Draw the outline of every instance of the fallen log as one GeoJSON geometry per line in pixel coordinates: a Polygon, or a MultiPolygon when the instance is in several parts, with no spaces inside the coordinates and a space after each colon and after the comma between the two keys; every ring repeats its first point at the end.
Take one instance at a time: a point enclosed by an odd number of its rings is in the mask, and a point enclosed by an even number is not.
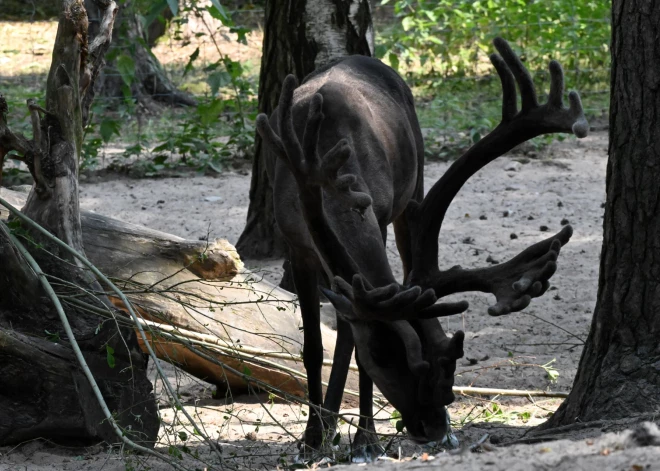
{"type": "MultiPolygon", "coordinates": [[[[189,241],[175,236],[82,210],[81,217],[84,247],[89,260],[118,285],[145,320],[150,321],[148,333],[152,347],[160,358],[205,381],[236,392],[246,391],[250,377],[290,394],[301,396],[305,394],[306,384],[301,354],[303,338],[300,328],[302,324],[294,295],[263,280],[256,274],[245,270],[234,248],[226,240],[207,242],[189,241]],[[198,341],[203,338],[206,357],[185,346],[185,342],[198,341]],[[162,332],[175,332],[178,338],[169,337],[162,332]],[[242,373],[238,375],[227,370],[222,365],[242,373]]],[[[327,366],[332,357],[336,335],[330,328],[323,326],[322,330],[327,366]]],[[[22,193],[0,188],[0,196],[20,208],[26,196],[22,193]]],[[[357,371],[350,371],[347,389],[358,390],[357,371]]],[[[125,308],[117,298],[109,296],[115,307],[125,308]]],[[[324,368],[324,380],[329,378],[330,368],[324,368]]],[[[144,344],[138,336],[141,347],[146,350],[144,344]]],[[[0,218],[6,217],[1,208],[0,218]]]]}

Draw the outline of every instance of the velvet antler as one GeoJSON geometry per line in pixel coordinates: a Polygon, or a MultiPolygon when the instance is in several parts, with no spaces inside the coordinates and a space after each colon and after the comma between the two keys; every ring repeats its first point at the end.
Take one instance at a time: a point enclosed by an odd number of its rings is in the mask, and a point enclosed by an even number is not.
{"type": "Polygon", "coordinates": [[[468,179],[487,164],[523,142],[540,135],[561,132],[573,133],[578,137],[586,137],[588,130],[579,95],[574,91],[569,93],[570,108],[563,107],[564,81],[562,67],[555,61],[550,62],[551,87],[547,103],[540,105],[529,73],[506,41],[498,37],[493,42],[500,55],[494,54],[489,57],[500,77],[503,93],[501,122],[497,127],[460,157],[434,185],[421,203],[411,202],[406,211],[411,227],[412,250],[413,258],[409,284],[433,288],[438,296],[456,292],[478,290],[496,294],[498,301],[489,311],[492,316],[520,310],[527,306],[532,297],[541,295],[548,287],[548,280],[556,270],[556,261],[560,248],[571,238],[572,230],[569,225],[556,235],[529,248],[511,261],[499,266],[475,271],[457,269],[441,272],[438,267],[438,239],[443,220],[450,203],[468,179]],[[521,93],[521,109],[517,107],[516,82],[521,93]]]}

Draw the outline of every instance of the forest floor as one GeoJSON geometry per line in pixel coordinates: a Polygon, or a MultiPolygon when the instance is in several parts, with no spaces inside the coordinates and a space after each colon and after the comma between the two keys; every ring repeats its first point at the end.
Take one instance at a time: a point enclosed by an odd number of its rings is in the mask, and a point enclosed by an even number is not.
{"type": "MultiPolygon", "coordinates": [[[[597,133],[585,139],[556,142],[534,158],[519,153],[499,159],[473,177],[458,195],[446,216],[440,243],[440,267],[475,267],[505,261],[530,245],[559,231],[567,221],[575,228],[572,240],[563,248],[551,290],[520,313],[493,319],[485,313],[492,299],[479,293],[458,296],[471,302],[466,314],[441,320],[448,333],[461,329],[466,332],[465,355],[457,367],[455,385],[510,389],[529,389],[567,392],[572,385],[583,343],[587,336],[596,299],[607,158],[607,134],[597,133]]],[[[90,175],[81,183],[81,208],[192,239],[225,238],[235,244],[243,228],[248,206],[249,174],[245,171],[210,177],[184,176],[178,178],[130,179],[116,174],[90,175]]],[[[403,460],[405,467],[434,466],[441,463],[444,469],[608,469],[641,470],[660,466],[660,450],[657,429],[609,434],[597,438],[567,434],[561,436],[578,439],[530,445],[499,446],[484,453],[448,453],[439,448],[417,446],[399,436],[389,442],[388,459],[375,464],[383,467],[403,460]]],[[[295,438],[301,436],[306,416],[306,407],[258,396],[237,396],[230,400],[213,400],[213,386],[181,376],[170,366],[169,371],[180,386],[182,397],[211,434],[223,445],[223,466],[227,468],[289,468],[297,451],[295,438]]],[[[540,424],[560,405],[561,399],[495,396],[485,397],[458,395],[450,410],[458,438],[465,447],[489,433],[490,443],[501,445],[519,439],[530,427],[540,424]]],[[[144,457],[102,448],[66,448],[39,440],[12,448],[0,448],[0,470],[73,470],[168,469],[167,465],[144,457]]],[[[283,260],[247,262],[247,266],[278,283],[283,260]]],[[[426,189],[442,175],[449,163],[433,162],[426,165],[426,189]]],[[[379,412],[378,432],[395,434],[390,408],[379,412]]],[[[206,460],[209,467],[220,460],[191,438],[188,447],[206,460]]],[[[401,268],[391,230],[387,248],[395,274],[400,278],[401,268]]],[[[353,432],[343,423],[340,450],[345,450],[353,432]]],[[[172,438],[164,427],[159,449],[167,454],[172,438]]],[[[342,413],[357,413],[355,401],[347,397],[342,413]]],[[[161,409],[165,423],[171,421],[176,412],[164,404],[161,409]]],[[[180,463],[194,469],[204,469],[187,455],[180,463]]]]}

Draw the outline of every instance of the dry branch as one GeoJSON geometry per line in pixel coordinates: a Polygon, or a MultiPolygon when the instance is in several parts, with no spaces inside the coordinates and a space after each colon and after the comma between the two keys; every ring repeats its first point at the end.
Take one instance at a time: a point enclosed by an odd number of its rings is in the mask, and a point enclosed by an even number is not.
{"type": "Polygon", "coordinates": [[[21,134],[12,132],[8,126],[7,119],[8,105],[5,97],[0,92],[0,148],[4,154],[14,150],[20,155],[15,158],[21,159],[32,151],[33,147],[31,142],[21,134]]]}
{"type": "Polygon", "coordinates": [[[102,0],[94,0],[94,3],[102,10],[102,19],[100,23],[99,31],[89,45],[87,59],[81,71],[80,84],[80,92],[82,96],[82,118],[83,126],[87,124],[89,120],[89,110],[94,99],[95,94],[94,85],[102,68],[105,64],[104,57],[111,44],[114,23],[119,8],[114,1],[102,0]]]}

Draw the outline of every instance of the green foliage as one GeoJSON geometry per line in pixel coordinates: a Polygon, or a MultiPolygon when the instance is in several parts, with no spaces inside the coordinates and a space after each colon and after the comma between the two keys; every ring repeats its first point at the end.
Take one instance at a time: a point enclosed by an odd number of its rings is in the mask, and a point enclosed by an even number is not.
{"type": "Polygon", "coordinates": [[[197,96],[198,105],[184,110],[164,110],[162,119],[140,118],[130,88],[135,78],[135,63],[131,55],[131,47],[109,52],[109,60],[113,60],[122,79],[124,96],[115,112],[109,113],[98,105],[95,109],[97,119],[92,120],[86,129],[81,168],[92,168],[97,165],[101,147],[116,138],[129,145],[124,152],[125,157],[139,156],[137,171],[146,176],[153,176],[165,170],[186,166],[202,172],[210,169],[217,172],[222,172],[228,162],[237,157],[250,158],[253,152],[254,134],[254,121],[256,117],[256,88],[244,65],[223,53],[217,40],[221,35],[226,38],[226,29],[235,34],[238,42],[246,43],[246,35],[250,30],[234,22],[231,14],[224,8],[219,0],[213,0],[208,4],[194,0],[183,1],[161,0],[154,2],[138,2],[135,8],[141,13],[141,20],[144,28],[155,21],[166,22],[162,12],[169,8],[174,15],[170,28],[173,41],[186,42],[182,28],[192,16],[202,20],[207,32],[196,32],[197,39],[203,38],[216,47],[219,57],[218,61],[199,66],[200,49],[196,48],[181,71],[181,77],[206,83],[208,92],[197,96]],[[221,23],[210,23],[204,14],[209,14],[221,23]]]}
{"type": "MultiPolygon", "coordinates": [[[[401,22],[400,28],[396,28],[387,36],[379,50],[382,56],[395,55],[409,67],[416,67],[421,78],[476,76],[488,71],[487,55],[493,51],[492,38],[500,35],[519,48],[519,52],[532,71],[544,70],[549,59],[559,59],[570,72],[568,78],[573,81],[573,86],[580,86],[580,69],[608,67],[609,61],[609,40],[610,36],[609,3],[597,1],[577,2],[566,0],[537,1],[533,0],[471,0],[458,2],[454,0],[397,0],[394,4],[395,15],[401,22]]],[[[584,80],[591,80],[589,74],[584,80]]]]}
{"type": "Polygon", "coordinates": [[[130,55],[122,54],[117,57],[116,61],[116,65],[118,70],[125,85],[130,86],[135,78],[135,63],[133,59],[130,55]]]}
{"type": "MultiPolygon", "coordinates": [[[[608,2],[556,0],[544,2],[537,0],[385,0],[380,3],[394,15],[394,23],[379,27],[376,54],[402,73],[413,89],[421,126],[426,129],[426,153],[428,158],[451,159],[480,139],[499,122],[501,111],[501,92],[499,80],[487,56],[494,51],[491,39],[500,35],[509,41],[532,73],[542,101],[549,84],[548,61],[558,59],[565,68],[567,88],[580,90],[588,117],[603,116],[608,110],[610,13],[608,2]]],[[[102,146],[115,141],[127,146],[125,157],[139,156],[137,163],[143,175],[151,176],[183,165],[199,171],[220,171],[237,158],[252,158],[256,107],[256,68],[249,63],[231,60],[219,38],[229,36],[244,44],[249,29],[237,23],[223,0],[139,1],[134,3],[145,27],[155,21],[166,22],[163,13],[169,10],[174,14],[168,35],[172,41],[184,44],[191,40],[183,34],[183,27],[191,17],[204,22],[205,29],[195,36],[216,48],[219,59],[212,63],[201,64],[199,47],[170,74],[194,90],[199,105],[188,109],[164,110],[162,117],[140,118],[129,86],[135,79],[130,47],[111,51],[109,59],[115,62],[123,83],[124,96],[118,108],[112,111],[97,109],[96,117],[87,129],[81,165],[88,168],[98,163],[102,146]],[[209,15],[217,21],[209,22],[209,15]]],[[[533,140],[529,149],[536,151],[549,143],[551,137],[533,140]]]]}
{"type": "Polygon", "coordinates": [[[379,37],[376,53],[406,77],[418,98],[421,127],[431,127],[449,134],[449,141],[444,136],[441,143],[430,142],[429,151],[432,156],[446,159],[452,147],[468,147],[498,123],[500,114],[500,83],[488,58],[495,50],[491,41],[498,36],[508,40],[530,70],[539,91],[546,91],[549,84],[548,62],[554,58],[564,66],[567,89],[579,89],[588,114],[600,116],[608,107],[606,91],[609,85],[610,6],[608,2],[593,1],[577,2],[570,0],[383,0],[380,4],[392,9],[398,21],[396,25],[385,29],[379,37]]]}
{"type": "Polygon", "coordinates": [[[403,423],[401,413],[397,410],[395,409],[391,412],[390,417],[390,421],[391,425],[395,427],[395,428],[398,433],[402,433],[404,429],[404,425],[403,423]]]}
{"type": "Polygon", "coordinates": [[[541,366],[546,372],[546,376],[548,380],[552,383],[554,383],[558,380],[559,374],[558,370],[553,366],[552,366],[556,361],[556,359],[554,359],[541,366]]]}
{"type": "Polygon", "coordinates": [[[57,343],[61,342],[61,338],[59,332],[49,332],[48,330],[44,330],[44,331],[46,335],[46,340],[51,341],[49,342],[57,343]]]}

